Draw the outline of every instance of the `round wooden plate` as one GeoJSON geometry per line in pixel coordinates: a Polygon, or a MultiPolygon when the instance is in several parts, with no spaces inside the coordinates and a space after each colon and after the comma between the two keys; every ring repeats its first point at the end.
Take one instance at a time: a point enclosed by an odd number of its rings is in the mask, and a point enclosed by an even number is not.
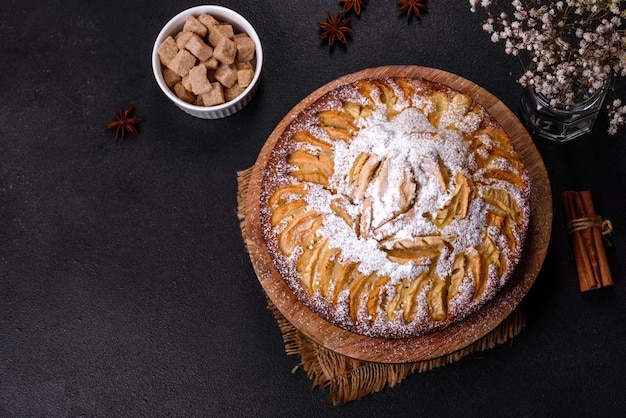
{"type": "Polygon", "coordinates": [[[518,305],[534,283],[544,260],[548,247],[552,223],[552,203],[550,186],[545,166],[529,134],[517,118],[501,101],[479,86],[468,80],[441,70],[417,66],[386,66],[364,70],[338,78],[315,91],[295,106],[281,121],[269,137],[261,151],[252,172],[245,203],[245,213],[244,236],[254,269],[265,292],[275,306],[291,324],[314,341],[332,351],[360,360],[385,363],[404,363],[433,359],[460,350],[486,335],[501,323],[518,305]],[[476,313],[440,331],[418,337],[393,339],[367,337],[338,328],[317,315],[302,304],[291,291],[274,266],[263,240],[259,220],[261,183],[269,156],[282,132],[298,113],[329,91],[339,86],[365,78],[392,77],[419,77],[446,85],[469,95],[499,121],[511,138],[530,175],[531,181],[531,218],[522,257],[509,283],[497,297],[476,313]]]}

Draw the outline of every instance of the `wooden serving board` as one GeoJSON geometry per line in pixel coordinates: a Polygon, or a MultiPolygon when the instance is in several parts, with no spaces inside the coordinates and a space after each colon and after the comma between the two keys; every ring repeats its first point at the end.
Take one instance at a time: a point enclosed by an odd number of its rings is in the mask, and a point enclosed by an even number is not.
{"type": "Polygon", "coordinates": [[[529,134],[514,114],[499,100],[483,88],[466,79],[442,70],[417,66],[386,66],[364,70],[338,78],[313,92],[294,107],[280,122],[267,140],[252,171],[245,203],[244,237],[256,274],[267,296],[288,321],[309,338],[328,349],[354,359],[383,363],[403,363],[429,360],[463,349],[487,334],[500,324],[518,305],[534,283],[545,258],[549,242],[552,223],[552,203],[550,186],[545,166],[529,134]],[[338,328],[312,312],[297,299],[275,268],[263,240],[259,221],[260,201],[259,197],[265,168],[270,154],[283,131],[298,113],[329,91],[339,86],[365,78],[392,77],[419,77],[446,85],[469,95],[495,117],[510,136],[530,175],[531,183],[531,215],[528,232],[521,260],[508,284],[497,297],[476,313],[440,331],[418,337],[393,339],[367,337],[338,328]]]}

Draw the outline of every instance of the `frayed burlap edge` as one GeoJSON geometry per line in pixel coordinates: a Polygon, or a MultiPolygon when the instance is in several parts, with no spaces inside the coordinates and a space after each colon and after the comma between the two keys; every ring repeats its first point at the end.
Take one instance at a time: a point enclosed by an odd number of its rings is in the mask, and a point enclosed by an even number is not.
{"type": "MultiPolygon", "coordinates": [[[[408,363],[376,363],[357,360],[332,351],[316,343],[302,333],[286,319],[268,298],[268,308],[273,314],[281,331],[287,355],[299,355],[301,360],[293,371],[303,368],[312,383],[313,388],[327,389],[334,405],[338,405],[359,399],[369,394],[378,392],[387,387],[393,387],[399,384],[408,376],[416,372],[420,373],[455,362],[472,353],[488,350],[509,340],[519,334],[526,325],[526,316],[521,304],[500,324],[488,334],[466,347],[447,355],[432,359],[408,363]]],[[[245,199],[247,188],[252,172],[252,168],[237,172],[238,188],[238,217],[243,235],[245,235],[245,199]]]]}
{"type": "Polygon", "coordinates": [[[290,355],[300,355],[301,362],[294,368],[294,372],[300,368],[304,369],[312,383],[313,388],[328,389],[330,398],[335,406],[359,399],[369,394],[378,392],[387,387],[395,387],[412,373],[428,371],[457,361],[470,354],[487,350],[505,342],[519,334],[525,325],[525,314],[521,305],[497,327],[484,337],[464,348],[444,356],[428,360],[406,363],[379,363],[360,361],[334,352],[316,343],[297,330],[269,301],[268,307],[272,312],[282,332],[286,353],[290,355]]]}

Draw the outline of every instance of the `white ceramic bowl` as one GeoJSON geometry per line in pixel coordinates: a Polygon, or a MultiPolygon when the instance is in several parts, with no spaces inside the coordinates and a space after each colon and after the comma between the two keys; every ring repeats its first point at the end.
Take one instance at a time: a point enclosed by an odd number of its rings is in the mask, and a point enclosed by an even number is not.
{"type": "Polygon", "coordinates": [[[185,10],[173,17],[161,30],[155,42],[152,53],[152,67],[157,83],[166,96],[181,109],[192,116],[205,119],[217,119],[229,116],[242,109],[252,98],[258,89],[263,61],[263,54],[260,39],[251,24],[243,17],[235,11],[221,6],[211,5],[202,5],[185,10]],[[208,13],[220,21],[230,23],[237,32],[245,32],[256,44],[255,57],[252,63],[255,69],[255,74],[251,83],[237,98],[222,104],[214,106],[199,106],[190,104],[178,98],[166,84],[163,77],[162,68],[157,51],[160,44],[170,35],[174,35],[182,29],[188,15],[198,16],[203,13],[208,13]]]}

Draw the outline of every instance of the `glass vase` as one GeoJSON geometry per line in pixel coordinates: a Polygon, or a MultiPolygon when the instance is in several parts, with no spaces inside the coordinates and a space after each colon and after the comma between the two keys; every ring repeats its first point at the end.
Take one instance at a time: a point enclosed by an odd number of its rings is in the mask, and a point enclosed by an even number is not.
{"type": "Polygon", "coordinates": [[[579,137],[591,131],[603,106],[609,83],[608,81],[603,88],[598,90],[587,98],[571,106],[551,106],[549,97],[536,93],[532,86],[524,89],[521,100],[521,113],[522,119],[530,133],[558,142],[566,142],[579,137]]]}

